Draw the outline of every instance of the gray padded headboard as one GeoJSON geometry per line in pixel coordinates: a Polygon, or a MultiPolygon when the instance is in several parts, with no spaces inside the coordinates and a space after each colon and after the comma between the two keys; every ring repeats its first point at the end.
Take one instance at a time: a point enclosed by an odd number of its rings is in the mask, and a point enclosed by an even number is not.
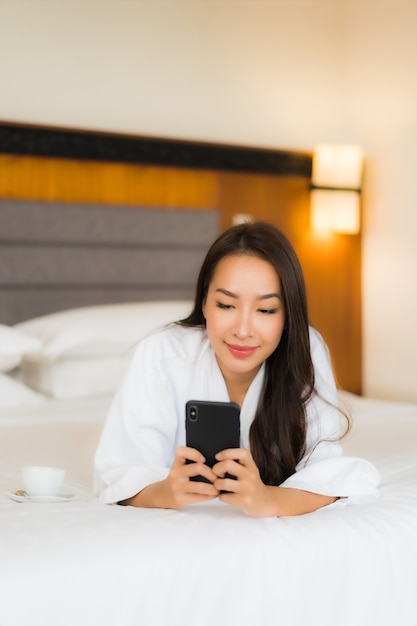
{"type": "Polygon", "coordinates": [[[219,232],[219,216],[216,210],[190,210],[108,206],[5,200],[0,200],[0,323],[11,324],[55,311],[81,306],[118,302],[193,298],[198,270],[206,251],[219,232]]]}

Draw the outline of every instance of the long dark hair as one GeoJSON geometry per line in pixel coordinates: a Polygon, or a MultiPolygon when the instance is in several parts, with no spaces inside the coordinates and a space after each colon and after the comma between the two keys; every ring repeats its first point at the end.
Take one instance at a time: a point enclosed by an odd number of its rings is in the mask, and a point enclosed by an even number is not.
{"type": "Polygon", "coordinates": [[[187,326],[206,326],[202,308],[217,264],[226,256],[253,255],[269,262],[275,269],[280,279],[285,310],[285,326],[279,345],[266,361],[264,385],[255,416],[250,429],[250,445],[252,454],[265,484],[279,485],[294,472],[297,464],[304,454],[306,445],[306,415],[305,406],[314,391],[314,367],[311,359],[306,291],[302,269],[294,249],[284,234],[267,222],[244,223],[232,227],[219,236],[210,248],[202,265],[197,282],[193,309],[189,316],[178,323],[187,326]]]}

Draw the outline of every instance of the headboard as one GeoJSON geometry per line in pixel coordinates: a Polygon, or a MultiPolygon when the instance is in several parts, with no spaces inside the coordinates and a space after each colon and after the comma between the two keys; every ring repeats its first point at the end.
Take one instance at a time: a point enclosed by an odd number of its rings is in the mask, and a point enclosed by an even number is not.
{"type": "Polygon", "coordinates": [[[311,322],[323,335],[330,348],[339,384],[349,391],[360,393],[362,384],[361,287],[361,236],[335,235],[323,240],[311,232],[309,224],[309,197],[312,159],[310,153],[115,135],[100,133],[0,123],[0,323],[11,323],[55,310],[97,303],[192,297],[193,287],[202,256],[216,235],[232,224],[237,213],[272,222],[290,238],[299,256],[305,273],[311,322]]]}
{"type": "Polygon", "coordinates": [[[177,209],[168,212],[163,209],[139,207],[135,209],[123,207],[49,202],[6,200],[0,200],[0,322],[10,324],[62,309],[103,303],[154,300],[192,299],[198,271],[207,248],[220,231],[218,211],[186,211],[177,209]]]}

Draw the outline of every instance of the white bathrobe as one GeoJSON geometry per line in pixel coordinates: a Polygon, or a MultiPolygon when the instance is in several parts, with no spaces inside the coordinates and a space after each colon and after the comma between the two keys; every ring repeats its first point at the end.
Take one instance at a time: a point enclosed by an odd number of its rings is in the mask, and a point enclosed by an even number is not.
{"type": "MultiPolygon", "coordinates": [[[[95,457],[95,486],[101,502],[114,503],[134,495],[151,483],[166,478],[174,458],[176,448],[185,444],[185,405],[188,400],[230,401],[227,388],[205,330],[174,325],[151,334],[139,343],[126,376],[112,403],[95,457]]],[[[377,498],[379,476],[373,465],[364,460],[343,456],[340,444],[334,440],[340,432],[340,413],[323,400],[322,396],[337,405],[337,394],[326,346],[318,333],[310,328],[311,352],[319,395],[314,395],[307,405],[307,447],[305,457],[297,464],[296,472],[281,485],[341,498],[338,503],[354,502],[377,498]]],[[[249,449],[249,430],[255,414],[264,378],[264,365],[251,384],[241,408],[241,446],[249,449]]]]}

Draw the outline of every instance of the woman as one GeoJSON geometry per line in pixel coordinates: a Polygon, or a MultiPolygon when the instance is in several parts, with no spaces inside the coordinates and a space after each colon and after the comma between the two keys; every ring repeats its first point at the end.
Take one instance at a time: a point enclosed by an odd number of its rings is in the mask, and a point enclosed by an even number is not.
{"type": "Polygon", "coordinates": [[[365,460],[342,457],[336,389],[326,348],[319,334],[309,327],[304,279],[296,254],[286,237],[270,224],[260,222],[232,227],[217,239],[208,252],[199,274],[193,310],[186,319],[151,334],[139,343],[129,371],[112,404],[96,455],[96,485],[102,501],[143,507],[174,508],[217,498],[225,503],[238,507],[251,516],[281,516],[307,513],[341,500],[357,501],[376,497],[378,478],[375,468],[365,460]],[[241,407],[241,448],[221,451],[213,468],[208,467],[199,451],[185,446],[185,403],[191,400],[234,401],[241,407]],[[190,477],[203,475],[209,482],[190,481],[190,477]],[[225,478],[226,473],[238,479],[225,478]]]}

